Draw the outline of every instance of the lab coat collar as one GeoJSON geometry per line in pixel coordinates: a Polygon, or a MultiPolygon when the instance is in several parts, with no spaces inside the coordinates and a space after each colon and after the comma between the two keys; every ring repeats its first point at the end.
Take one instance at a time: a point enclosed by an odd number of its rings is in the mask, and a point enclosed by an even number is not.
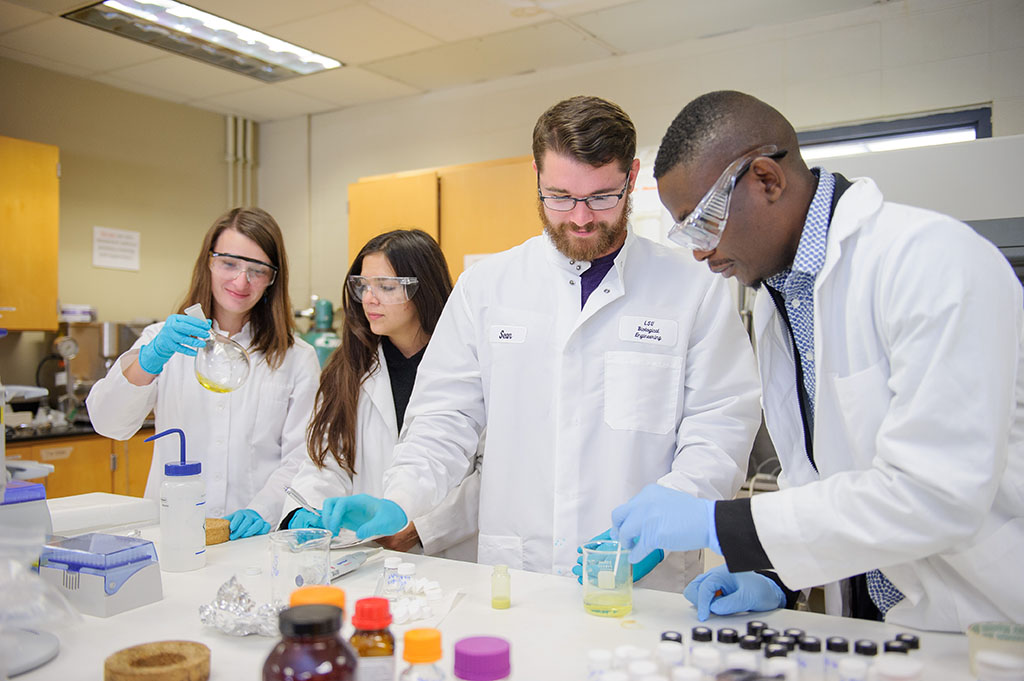
{"type": "MultiPolygon", "coordinates": [[[[568,273],[577,276],[586,271],[591,265],[590,261],[570,259],[556,248],[546,230],[543,235],[546,248],[546,256],[549,262],[568,273]]],[[[623,274],[622,270],[628,251],[637,238],[632,229],[628,224],[625,243],[616,256],[614,262],[614,266],[621,280],[623,274]]]]}
{"type": "Polygon", "coordinates": [[[378,361],[378,367],[371,372],[369,377],[362,384],[362,390],[366,391],[374,407],[378,412],[394,437],[397,438],[400,425],[398,423],[387,365],[383,350],[383,343],[378,343],[377,351],[378,361]],[[376,379],[371,381],[370,377],[376,379]]]}

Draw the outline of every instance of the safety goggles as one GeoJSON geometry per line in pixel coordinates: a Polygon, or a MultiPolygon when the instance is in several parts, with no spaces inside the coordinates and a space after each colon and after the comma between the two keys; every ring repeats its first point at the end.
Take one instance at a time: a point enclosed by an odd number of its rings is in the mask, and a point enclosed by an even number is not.
{"type": "Polygon", "coordinates": [[[677,244],[695,250],[712,250],[718,246],[727,221],[732,193],[736,185],[755,159],[762,157],[780,159],[787,154],[787,150],[779,151],[775,145],[765,145],[754,150],[730,163],[711,188],[702,198],[694,209],[682,220],[675,223],[668,233],[668,239],[677,244]]]}
{"type": "Polygon", "coordinates": [[[244,271],[248,283],[263,286],[269,286],[274,283],[278,269],[276,266],[254,259],[233,254],[215,252],[210,251],[211,270],[234,280],[240,273],[244,271]]]}
{"type": "Polygon", "coordinates": [[[367,277],[352,275],[347,280],[348,289],[354,300],[361,303],[368,291],[380,303],[386,305],[404,303],[412,298],[418,288],[418,279],[414,277],[367,277]]]}

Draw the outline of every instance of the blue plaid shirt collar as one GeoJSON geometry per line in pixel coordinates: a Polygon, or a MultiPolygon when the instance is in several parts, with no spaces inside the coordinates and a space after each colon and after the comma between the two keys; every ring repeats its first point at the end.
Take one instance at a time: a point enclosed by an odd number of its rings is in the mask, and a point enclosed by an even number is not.
{"type": "Polygon", "coordinates": [[[832,201],[835,185],[834,176],[822,168],[811,169],[819,176],[817,188],[808,210],[797,252],[792,265],[788,268],[766,279],[768,285],[786,295],[791,274],[796,273],[804,276],[798,278],[814,280],[823,267],[825,261],[826,243],[832,201]]]}

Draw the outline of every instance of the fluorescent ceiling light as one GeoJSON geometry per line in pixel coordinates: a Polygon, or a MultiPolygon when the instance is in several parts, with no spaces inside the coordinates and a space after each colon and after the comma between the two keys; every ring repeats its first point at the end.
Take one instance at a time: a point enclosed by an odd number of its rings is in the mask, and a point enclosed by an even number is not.
{"type": "Polygon", "coordinates": [[[340,67],[341,62],[172,0],[107,0],[64,14],[66,18],[193,58],[268,82],[274,82],[340,67]]]}
{"type": "Polygon", "coordinates": [[[958,128],[884,136],[838,142],[807,145],[800,148],[801,154],[805,161],[858,155],[875,152],[947,144],[977,139],[974,125],[958,128]]]}

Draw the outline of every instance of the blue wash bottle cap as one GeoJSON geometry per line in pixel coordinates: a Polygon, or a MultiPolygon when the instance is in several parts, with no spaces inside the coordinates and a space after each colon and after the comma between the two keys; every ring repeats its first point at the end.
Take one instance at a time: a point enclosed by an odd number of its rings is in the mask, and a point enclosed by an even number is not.
{"type": "Polygon", "coordinates": [[[197,475],[201,474],[201,461],[186,461],[186,442],[185,435],[181,429],[177,428],[171,428],[156,434],[143,441],[148,442],[170,434],[176,434],[179,436],[180,448],[180,462],[170,462],[165,464],[164,469],[165,475],[175,477],[197,475]]]}

